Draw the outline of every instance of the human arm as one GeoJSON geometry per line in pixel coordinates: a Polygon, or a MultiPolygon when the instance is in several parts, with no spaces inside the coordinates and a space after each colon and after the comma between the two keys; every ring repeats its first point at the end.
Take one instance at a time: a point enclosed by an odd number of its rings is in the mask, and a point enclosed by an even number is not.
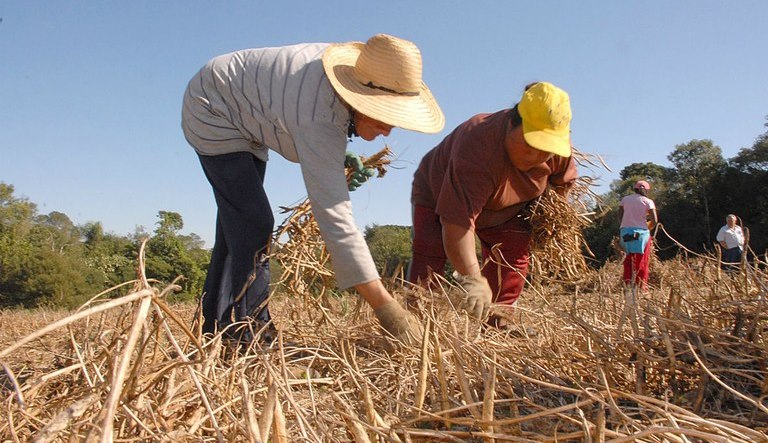
{"type": "Polygon", "coordinates": [[[557,156],[552,157],[547,163],[552,172],[549,177],[548,181],[556,193],[564,197],[566,196],[573,186],[578,176],[578,172],[576,164],[572,156],[566,158],[557,156]]]}
{"type": "Polygon", "coordinates": [[[716,236],[716,240],[723,249],[728,249],[727,244],[725,241],[725,227],[722,227],[718,232],[716,236]]]}
{"type": "Polygon", "coordinates": [[[380,279],[376,279],[369,282],[362,283],[354,286],[355,289],[374,310],[394,300],[392,296],[383,285],[380,279]]]}
{"type": "Polygon", "coordinates": [[[480,267],[477,259],[474,230],[441,219],[443,236],[443,242],[447,258],[448,258],[457,272],[462,275],[471,275],[480,273],[480,267]]]}
{"type": "Polygon", "coordinates": [[[658,222],[658,217],[657,212],[655,208],[653,208],[648,211],[649,217],[651,223],[649,227],[650,228],[652,228],[656,226],[658,222]]]}
{"type": "Polygon", "coordinates": [[[362,234],[355,223],[346,180],[344,164],[346,147],[346,139],[343,132],[332,126],[316,124],[310,127],[304,126],[302,131],[292,134],[296,142],[298,157],[312,211],[323,239],[330,254],[338,285],[341,290],[378,279],[378,273],[362,234]]]}
{"type": "Polygon", "coordinates": [[[486,161],[494,158],[489,153],[490,149],[479,140],[463,133],[461,127],[439,145],[437,155],[442,157],[441,164],[429,172],[439,179],[433,182],[431,192],[435,197],[435,207],[434,212],[440,216],[442,241],[445,255],[456,270],[454,277],[460,288],[451,290],[448,295],[458,308],[469,312],[473,316],[483,320],[487,314],[491,300],[491,291],[487,281],[482,275],[476,252],[474,222],[483,210],[506,170],[496,161],[486,161]]]}
{"type": "Polygon", "coordinates": [[[457,130],[458,134],[447,139],[440,145],[443,149],[450,147],[450,154],[441,153],[446,160],[438,167],[445,172],[437,175],[441,177],[441,182],[432,192],[435,197],[435,213],[439,215],[442,228],[443,243],[447,257],[457,272],[463,275],[469,275],[481,272],[476,253],[474,223],[491,197],[498,188],[498,184],[506,179],[507,169],[498,165],[499,161],[487,152],[492,150],[485,145],[486,141],[475,134],[469,135],[457,130]]]}
{"type": "Polygon", "coordinates": [[[443,230],[443,242],[446,254],[456,270],[458,282],[466,292],[460,294],[458,302],[459,307],[478,319],[484,320],[488,314],[492,298],[492,292],[486,278],[482,276],[475,249],[475,241],[474,230],[442,220],[443,230]]]}
{"type": "Polygon", "coordinates": [[[624,207],[620,205],[618,209],[618,222],[621,223],[623,219],[624,213],[624,207]]]}
{"type": "Polygon", "coordinates": [[[372,308],[382,327],[398,340],[411,345],[421,338],[421,326],[414,316],[403,309],[382,284],[365,241],[355,224],[351,209],[344,168],[345,150],[346,143],[343,135],[333,143],[322,144],[324,140],[334,140],[332,131],[326,134],[317,127],[313,143],[305,139],[306,135],[296,136],[301,168],[314,216],[330,254],[338,285],[342,289],[354,287],[372,308]]]}

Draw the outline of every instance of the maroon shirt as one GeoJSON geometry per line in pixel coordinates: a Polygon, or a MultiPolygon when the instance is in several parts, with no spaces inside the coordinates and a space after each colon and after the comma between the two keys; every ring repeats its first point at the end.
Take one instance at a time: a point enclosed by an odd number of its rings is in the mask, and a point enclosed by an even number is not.
{"type": "Polygon", "coordinates": [[[526,203],[542,194],[549,182],[556,186],[570,185],[578,176],[575,163],[571,157],[554,156],[548,161],[525,172],[514,167],[509,157],[505,141],[511,110],[507,109],[491,114],[478,114],[460,125],[439,144],[424,156],[414,176],[411,201],[415,205],[431,208],[445,221],[467,228],[480,229],[498,225],[512,218],[522,210],[526,203]]]}

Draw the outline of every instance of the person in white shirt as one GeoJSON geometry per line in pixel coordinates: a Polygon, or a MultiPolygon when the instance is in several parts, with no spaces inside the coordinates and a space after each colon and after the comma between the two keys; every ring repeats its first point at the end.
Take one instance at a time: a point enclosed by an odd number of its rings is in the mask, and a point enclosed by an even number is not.
{"type": "Polygon", "coordinates": [[[726,224],[719,229],[716,238],[722,248],[722,264],[725,269],[733,268],[733,264],[740,263],[744,244],[744,236],[742,228],[737,223],[737,217],[733,214],[729,214],[726,218],[726,224]]]}
{"type": "MultiPolygon", "coordinates": [[[[299,44],[290,46],[241,50],[211,59],[191,80],[184,95],[182,114],[182,129],[187,140],[197,152],[204,171],[213,189],[217,207],[216,237],[202,299],[203,331],[212,333],[236,321],[268,321],[269,267],[264,255],[273,230],[274,220],[263,182],[269,150],[274,151],[300,166],[312,210],[330,254],[338,285],[342,289],[354,287],[372,307],[382,327],[399,340],[409,342],[422,331],[419,322],[398,304],[382,284],[368,248],[354,221],[345,174],[346,145],[353,135],[370,142],[380,135],[387,136],[394,127],[429,133],[440,132],[446,119],[423,79],[421,51],[412,42],[380,33],[365,42],[299,44]]],[[[366,179],[365,171],[359,171],[356,184],[366,179]]]]}
{"type": "Polygon", "coordinates": [[[649,273],[649,261],[652,242],[649,227],[658,223],[658,218],[654,201],[647,197],[650,185],[647,181],[639,180],[633,186],[634,194],[626,196],[621,200],[619,208],[620,230],[620,241],[626,252],[626,256],[623,265],[624,270],[623,277],[625,284],[638,284],[644,290],[647,284],[649,273]]]}

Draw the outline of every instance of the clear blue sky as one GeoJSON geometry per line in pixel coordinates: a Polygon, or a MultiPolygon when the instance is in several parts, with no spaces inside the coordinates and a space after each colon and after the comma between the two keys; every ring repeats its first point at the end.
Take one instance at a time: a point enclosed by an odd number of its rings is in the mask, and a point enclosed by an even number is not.
{"type": "MultiPolygon", "coordinates": [[[[447,126],[441,134],[427,135],[395,129],[389,137],[372,142],[354,141],[348,147],[365,155],[378,151],[386,141],[399,157],[386,177],[362,187],[352,195],[356,219],[361,228],[372,223],[410,225],[410,183],[417,161],[455,126],[476,113],[494,111],[515,104],[526,82],[548,80],[570,92],[574,116],[572,126],[573,142],[584,151],[602,155],[615,172],[602,174],[603,191],[624,166],[638,161],[669,165],[666,157],[677,145],[695,139],[712,139],[729,159],[763,133],[768,107],[768,1],[727,1],[352,1],[322,0],[269,2],[245,1],[0,1],[0,180],[15,187],[17,195],[38,203],[40,212],[63,211],[77,224],[101,220],[106,230],[125,236],[141,225],[151,232],[161,209],[182,214],[186,233],[195,232],[212,245],[215,211],[212,193],[193,152],[182,137],[179,122],[181,96],[189,78],[212,56],[244,48],[308,42],[362,41],[381,31],[414,41],[423,51],[425,78],[446,114],[447,126]]],[[[301,201],[305,195],[298,167],[273,154],[267,168],[266,185],[274,209],[301,201]]]]}

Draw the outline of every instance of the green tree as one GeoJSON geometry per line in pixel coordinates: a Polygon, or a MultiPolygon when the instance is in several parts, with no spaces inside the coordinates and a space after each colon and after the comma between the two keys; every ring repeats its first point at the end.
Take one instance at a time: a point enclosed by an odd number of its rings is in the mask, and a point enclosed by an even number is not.
{"type": "MultiPolygon", "coordinates": [[[[750,246],[760,253],[768,247],[768,195],[761,191],[768,188],[768,131],[758,136],[751,147],[741,149],[737,155],[727,161],[723,159],[721,149],[710,140],[694,140],[678,145],[667,157],[673,165],[672,169],[649,163],[634,163],[622,169],[619,180],[613,181],[609,192],[601,196],[603,207],[594,209],[600,213],[595,222],[584,231],[587,242],[598,258],[598,264],[611,252],[610,244],[618,228],[616,210],[620,198],[630,193],[632,185],[637,179],[645,179],[653,185],[650,196],[656,202],[660,220],[672,237],[688,248],[698,252],[705,251],[713,247],[715,234],[724,223],[725,216],[730,213],[738,214],[750,230],[750,246]]],[[[675,247],[667,248],[663,243],[670,240],[658,237],[660,259],[676,254],[679,249],[675,247]]]]}
{"type": "Polygon", "coordinates": [[[36,232],[44,237],[38,239],[41,246],[49,248],[53,252],[64,253],[66,248],[80,247],[80,233],[73,223],[67,215],[58,211],[54,211],[46,215],[40,215],[35,218],[37,228],[36,232]]]}
{"type": "Polygon", "coordinates": [[[159,221],[156,223],[157,227],[155,231],[155,235],[168,236],[176,235],[184,226],[182,217],[179,213],[167,211],[159,211],[158,214],[159,221]]]}
{"type": "Polygon", "coordinates": [[[89,222],[79,228],[86,251],[86,263],[97,272],[105,288],[109,288],[131,280],[136,277],[137,243],[126,237],[104,232],[101,222],[89,222]]]}
{"type": "Polygon", "coordinates": [[[385,225],[382,226],[374,224],[365,228],[364,235],[375,264],[382,275],[391,276],[396,272],[400,265],[405,265],[411,257],[411,231],[409,226],[385,225]]]}
{"type": "Polygon", "coordinates": [[[34,226],[34,217],[37,211],[36,205],[23,198],[14,197],[14,186],[0,182],[0,305],[4,306],[27,305],[33,302],[30,294],[26,291],[25,283],[28,273],[28,266],[34,257],[35,249],[29,240],[29,233],[34,226]]]}
{"type": "Polygon", "coordinates": [[[183,291],[175,297],[186,299],[194,299],[202,291],[205,275],[205,269],[210,259],[209,253],[200,248],[201,242],[198,236],[183,236],[178,233],[183,227],[183,220],[181,215],[175,212],[159,211],[154,235],[149,240],[147,244],[146,267],[147,276],[165,282],[170,282],[180,275],[185,278],[180,283],[183,291]]]}
{"type": "Polygon", "coordinates": [[[614,181],[611,185],[611,190],[619,199],[623,196],[633,192],[632,188],[638,180],[644,180],[649,182],[657,194],[662,193],[668,188],[669,184],[675,173],[674,169],[666,167],[650,162],[644,163],[633,163],[623,168],[620,172],[620,180],[614,181]]]}
{"type": "Polygon", "coordinates": [[[670,189],[668,202],[675,205],[677,219],[674,224],[680,230],[675,230],[682,240],[698,248],[702,246],[707,247],[711,244],[712,220],[711,212],[712,200],[711,194],[718,178],[725,170],[727,163],[723,158],[721,148],[713,144],[712,140],[693,140],[685,144],[677,145],[668,158],[675,168],[676,178],[673,182],[674,186],[670,189]]]}
{"type": "MultiPolygon", "coordinates": [[[[758,136],[751,148],[742,148],[736,156],[730,160],[729,164],[741,172],[748,173],[764,173],[768,172],[768,130],[765,133],[758,136]]],[[[764,126],[768,127],[768,122],[764,126]]]]}
{"type": "MultiPolygon", "coordinates": [[[[13,186],[0,182],[0,307],[76,306],[105,289],[134,279],[139,241],[149,236],[140,228],[132,235],[124,237],[105,232],[100,222],[91,222],[77,227],[66,214],[55,211],[48,214],[38,214],[36,205],[23,198],[15,197],[13,186]]],[[[210,252],[204,249],[204,242],[196,234],[180,235],[178,231],[184,227],[181,214],[160,210],[155,234],[148,243],[146,271],[149,277],[168,283],[181,274],[187,278],[181,282],[185,296],[190,297],[199,293],[203,283],[204,270],[210,259],[210,252]]]]}
{"type": "Polygon", "coordinates": [[[11,185],[0,184],[0,271],[0,303],[4,306],[25,306],[56,305],[73,306],[81,303],[100,288],[94,272],[86,265],[79,231],[65,214],[60,212],[38,215],[36,206],[25,199],[13,197],[14,189],[11,185]]]}
{"type": "Polygon", "coordinates": [[[725,216],[730,213],[738,215],[744,224],[750,231],[750,246],[760,254],[768,248],[768,196],[763,190],[768,188],[768,132],[757,137],[751,148],[742,148],[735,157],[729,159],[727,168],[714,187],[713,197],[717,203],[717,209],[713,211],[716,222],[713,226],[713,237],[717,230],[724,222],[725,216]]]}

